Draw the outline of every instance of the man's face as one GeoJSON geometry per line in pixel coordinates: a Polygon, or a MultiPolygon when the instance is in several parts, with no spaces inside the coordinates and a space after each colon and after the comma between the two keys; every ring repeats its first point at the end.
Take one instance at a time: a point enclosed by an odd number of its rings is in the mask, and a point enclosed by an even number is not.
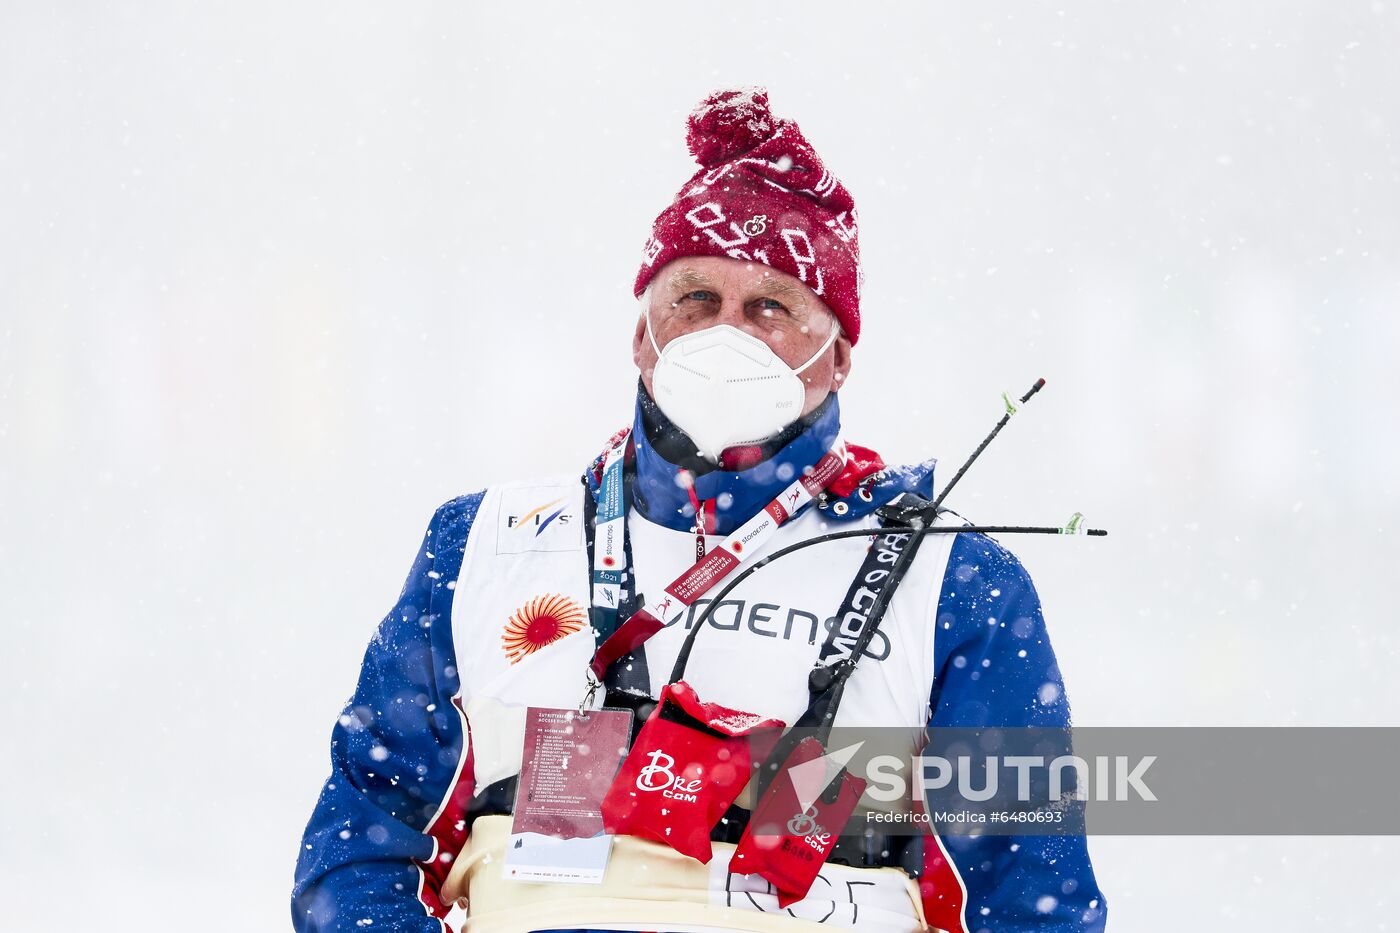
{"type": "MultiPolygon", "coordinates": [[[[722,257],[681,257],[667,264],[651,279],[650,314],[656,345],[663,348],[676,337],[725,323],[764,341],[786,364],[794,369],[807,362],[839,325],[823,301],[797,278],[760,263],[722,257]]],[[[804,415],[818,407],[830,392],[839,389],[850,370],[851,350],[849,339],[843,334],[799,375],[805,386],[804,415]]],[[[641,316],[634,333],[633,356],[646,389],[653,397],[652,374],[658,358],[646,331],[646,316],[641,316]]]]}

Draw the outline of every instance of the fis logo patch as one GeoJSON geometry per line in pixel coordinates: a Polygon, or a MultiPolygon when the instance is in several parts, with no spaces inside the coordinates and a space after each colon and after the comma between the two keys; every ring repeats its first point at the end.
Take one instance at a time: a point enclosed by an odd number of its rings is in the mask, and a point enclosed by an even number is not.
{"type": "Polygon", "coordinates": [[[565,487],[550,486],[514,488],[504,492],[497,532],[497,554],[536,551],[566,551],[583,547],[582,522],[576,508],[576,490],[565,487]]]}

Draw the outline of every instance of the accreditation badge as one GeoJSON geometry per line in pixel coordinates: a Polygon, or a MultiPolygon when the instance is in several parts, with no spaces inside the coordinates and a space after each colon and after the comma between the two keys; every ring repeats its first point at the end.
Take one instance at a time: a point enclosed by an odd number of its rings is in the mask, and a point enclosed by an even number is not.
{"type": "Polygon", "coordinates": [[[632,718],[631,711],[558,709],[532,707],[527,710],[521,768],[513,814],[512,830],[502,875],[513,880],[597,884],[603,880],[611,848],[611,836],[604,831],[601,804],[621,760],[626,753],[632,718]]]}

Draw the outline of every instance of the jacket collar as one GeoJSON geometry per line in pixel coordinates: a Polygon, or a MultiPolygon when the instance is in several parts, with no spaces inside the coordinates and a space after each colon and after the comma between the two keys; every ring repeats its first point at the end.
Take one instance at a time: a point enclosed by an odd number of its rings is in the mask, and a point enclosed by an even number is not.
{"type": "Polygon", "coordinates": [[[820,407],[779,436],[781,447],[762,449],[759,462],[740,470],[723,470],[697,458],[686,458],[684,451],[693,446],[682,432],[663,415],[639,385],[632,435],[634,440],[636,476],[632,504],[650,521],[675,530],[692,531],[696,514],[687,483],[693,481],[693,492],[715,518],[712,534],[728,535],[773,500],[806,468],[814,464],[834,445],[840,433],[840,413],[836,393],[830,394],[820,407]],[[679,451],[675,438],[680,437],[679,451]]]}
{"type": "MultiPolygon", "coordinates": [[[[714,498],[714,513],[721,513],[714,534],[728,534],[773,499],[790,481],[777,478],[815,462],[828,448],[838,432],[839,412],[834,396],[825,412],[819,407],[817,421],[798,431],[794,438],[753,466],[740,471],[712,471],[701,476],[696,493],[714,498]],[[743,493],[742,500],[732,492],[735,487],[743,493]]],[[[652,522],[677,530],[692,531],[695,512],[684,487],[675,485],[681,467],[661,456],[648,440],[640,406],[646,391],[639,386],[639,395],[632,428],[617,432],[607,446],[631,432],[635,440],[639,475],[645,473],[649,495],[643,495],[634,487],[630,506],[652,522]]],[[[844,496],[822,496],[816,501],[824,522],[840,525],[859,520],[906,491],[931,500],[936,459],[916,463],[884,468],[873,481],[844,496]]],[[[606,446],[582,477],[589,496],[597,495],[606,446]]]]}
{"type": "MultiPolygon", "coordinates": [[[[644,383],[638,379],[636,402],[636,421],[643,429],[647,441],[661,458],[698,476],[716,469],[718,465],[700,454],[694,441],[664,413],[646,391],[644,383]]],[[[722,454],[718,466],[730,471],[738,471],[770,458],[822,418],[836,401],[834,392],[811,412],[790,423],[768,440],[755,444],[727,448],[722,454]]]]}

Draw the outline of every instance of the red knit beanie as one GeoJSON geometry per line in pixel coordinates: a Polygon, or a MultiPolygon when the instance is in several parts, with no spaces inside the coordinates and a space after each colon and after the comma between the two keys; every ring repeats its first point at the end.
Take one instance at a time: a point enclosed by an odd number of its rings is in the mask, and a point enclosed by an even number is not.
{"type": "Polygon", "coordinates": [[[852,344],[858,340],[860,326],[859,299],[862,281],[857,233],[857,213],[851,193],[825,167],[794,121],[772,117],[765,88],[749,87],[713,91],[688,116],[687,146],[701,166],[655,221],[634,286],[634,296],[640,296],[656,271],[675,258],[686,256],[719,256],[760,262],[802,280],[832,310],[852,344]]]}

